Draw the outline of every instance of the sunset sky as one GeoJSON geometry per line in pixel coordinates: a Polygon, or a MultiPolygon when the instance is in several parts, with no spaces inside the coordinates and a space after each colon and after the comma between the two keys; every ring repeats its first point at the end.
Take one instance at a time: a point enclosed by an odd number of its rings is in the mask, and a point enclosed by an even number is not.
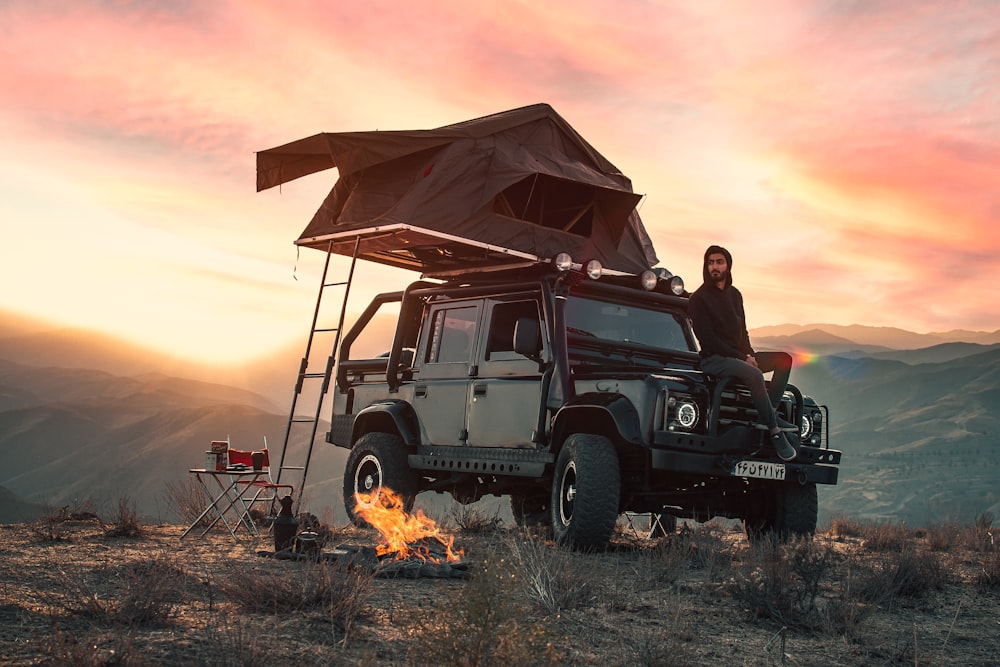
{"type": "MultiPolygon", "coordinates": [[[[747,302],[750,327],[821,322],[899,327],[919,332],[1000,329],[1000,5],[994,1],[789,0],[672,2],[591,0],[364,2],[0,0],[0,310],[27,314],[60,324],[97,329],[191,359],[234,362],[304,339],[312,311],[323,254],[292,245],[337,177],[331,170],[256,194],[254,152],[323,131],[431,128],[529,104],[547,102],[632,180],[661,264],[698,286],[702,251],[715,242],[734,253],[734,276],[747,302]]],[[[358,311],[374,292],[400,289],[415,275],[367,265],[351,298],[358,311]]]]}

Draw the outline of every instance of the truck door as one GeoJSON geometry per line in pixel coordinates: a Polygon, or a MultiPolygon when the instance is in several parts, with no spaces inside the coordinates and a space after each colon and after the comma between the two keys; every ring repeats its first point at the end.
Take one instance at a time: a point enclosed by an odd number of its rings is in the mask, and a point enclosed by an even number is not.
{"type": "MultiPolygon", "coordinates": [[[[514,327],[519,318],[540,318],[539,301],[521,296],[515,299],[485,300],[484,325],[481,329],[477,359],[478,372],[471,382],[471,398],[468,411],[468,442],[470,446],[495,447],[534,447],[539,420],[542,376],[538,362],[514,352],[514,327]]],[[[543,340],[540,354],[544,357],[547,351],[543,340]]]]}
{"type": "Polygon", "coordinates": [[[466,415],[469,396],[470,375],[474,372],[473,360],[476,349],[477,326],[482,308],[481,301],[431,305],[428,310],[426,322],[418,351],[419,365],[414,375],[412,403],[419,419],[423,444],[442,445],[464,445],[467,437],[466,415]]]}

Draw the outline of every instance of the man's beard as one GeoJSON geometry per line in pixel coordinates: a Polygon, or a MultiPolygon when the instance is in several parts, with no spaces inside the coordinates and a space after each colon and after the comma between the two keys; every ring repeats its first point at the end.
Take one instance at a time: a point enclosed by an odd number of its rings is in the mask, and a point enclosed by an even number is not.
{"type": "Polygon", "coordinates": [[[709,276],[711,277],[712,281],[716,283],[726,281],[728,277],[728,270],[724,271],[714,270],[709,270],[709,276]]]}

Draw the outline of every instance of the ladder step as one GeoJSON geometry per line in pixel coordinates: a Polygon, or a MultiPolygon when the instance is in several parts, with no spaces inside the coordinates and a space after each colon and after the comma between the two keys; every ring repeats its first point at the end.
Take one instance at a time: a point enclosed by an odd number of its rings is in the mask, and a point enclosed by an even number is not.
{"type": "Polygon", "coordinates": [[[324,333],[335,332],[339,331],[339,328],[335,327],[331,327],[333,328],[317,328],[313,330],[316,333],[324,333]]]}
{"type": "Polygon", "coordinates": [[[311,417],[300,417],[291,419],[291,422],[296,423],[312,423],[316,421],[316,419],[311,417]]]}
{"type": "Polygon", "coordinates": [[[305,470],[304,466],[290,466],[284,465],[286,466],[281,466],[281,470],[305,470]]]}
{"type": "Polygon", "coordinates": [[[324,283],[323,287],[342,286],[347,285],[349,281],[340,281],[336,282],[324,283]]]}
{"type": "Polygon", "coordinates": [[[301,376],[302,378],[307,379],[326,378],[326,373],[315,372],[317,373],[306,373],[301,376]]]}

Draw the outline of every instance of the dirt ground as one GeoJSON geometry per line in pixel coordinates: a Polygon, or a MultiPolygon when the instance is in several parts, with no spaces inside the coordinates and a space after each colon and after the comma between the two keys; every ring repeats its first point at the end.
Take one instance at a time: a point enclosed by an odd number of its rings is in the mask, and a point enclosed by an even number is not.
{"type": "MultiPolygon", "coordinates": [[[[274,549],[270,535],[235,542],[224,531],[180,540],[181,526],[142,526],[138,536],[119,536],[113,525],[89,519],[0,525],[0,662],[6,665],[275,665],[279,664],[488,665],[995,665],[1000,658],[1000,573],[990,531],[970,540],[956,527],[945,540],[936,532],[865,527],[821,533],[809,544],[751,546],[743,534],[727,525],[687,528],[664,539],[644,539],[625,523],[608,551],[590,554],[570,553],[539,537],[493,524],[453,532],[469,566],[470,578],[375,578],[359,567],[278,560],[260,555],[274,549]]],[[[326,551],[339,544],[373,545],[375,532],[343,527],[334,529],[326,551]]]]}

